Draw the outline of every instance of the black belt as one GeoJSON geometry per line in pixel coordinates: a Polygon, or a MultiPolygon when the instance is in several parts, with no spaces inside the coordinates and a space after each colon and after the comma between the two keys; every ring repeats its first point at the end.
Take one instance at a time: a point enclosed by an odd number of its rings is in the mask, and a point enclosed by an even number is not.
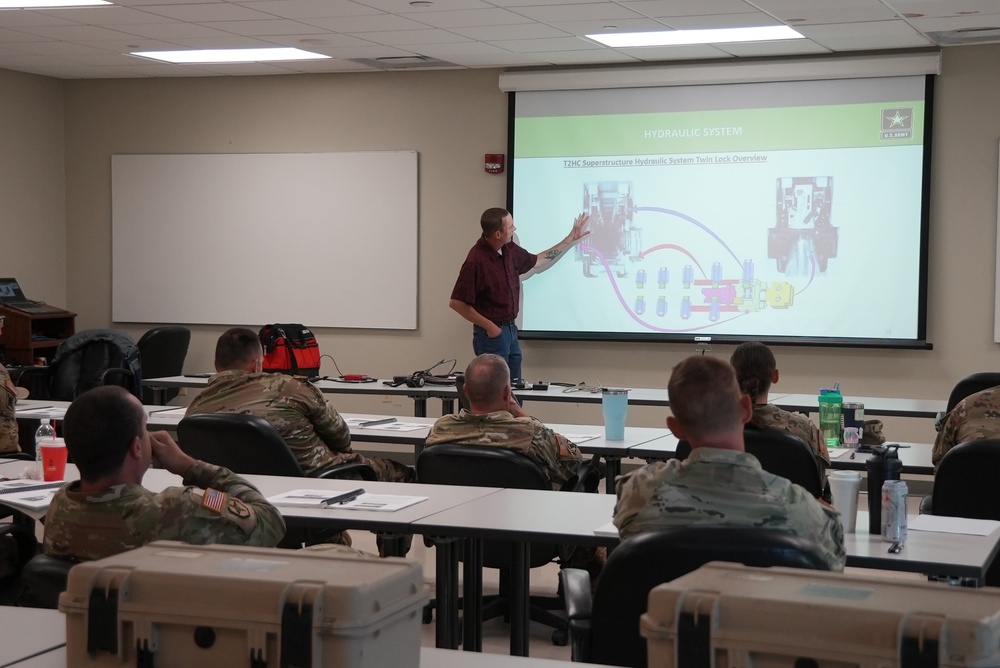
{"type": "Polygon", "coordinates": [[[513,325],[515,324],[515,320],[508,320],[506,321],[493,321],[496,325],[501,327],[513,325]]]}

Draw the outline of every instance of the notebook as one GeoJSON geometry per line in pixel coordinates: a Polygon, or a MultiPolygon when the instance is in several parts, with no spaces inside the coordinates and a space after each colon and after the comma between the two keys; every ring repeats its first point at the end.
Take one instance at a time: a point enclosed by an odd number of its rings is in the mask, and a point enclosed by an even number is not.
{"type": "Polygon", "coordinates": [[[10,308],[33,314],[61,313],[65,312],[65,310],[27,299],[15,278],[0,278],[0,304],[10,308]]]}

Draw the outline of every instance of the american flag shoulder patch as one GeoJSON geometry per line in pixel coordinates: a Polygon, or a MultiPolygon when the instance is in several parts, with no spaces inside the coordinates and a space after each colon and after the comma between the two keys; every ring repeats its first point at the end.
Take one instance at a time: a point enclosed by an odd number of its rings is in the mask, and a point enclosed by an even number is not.
{"type": "Polygon", "coordinates": [[[202,499],[202,506],[215,512],[220,514],[224,512],[228,501],[228,494],[224,492],[210,488],[205,490],[202,499]]]}

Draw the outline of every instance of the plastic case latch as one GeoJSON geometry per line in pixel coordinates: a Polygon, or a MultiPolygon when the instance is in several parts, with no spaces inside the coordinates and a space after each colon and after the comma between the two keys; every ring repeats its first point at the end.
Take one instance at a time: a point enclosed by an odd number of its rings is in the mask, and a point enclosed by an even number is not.
{"type": "Polygon", "coordinates": [[[315,619],[322,618],[322,588],[310,583],[297,582],[290,584],[284,593],[282,608],[280,642],[280,666],[297,667],[305,667],[319,665],[319,656],[320,648],[315,637],[315,619]],[[313,663],[314,657],[318,663],[313,663]]]}
{"type": "Polygon", "coordinates": [[[102,651],[118,654],[118,588],[100,588],[96,587],[91,590],[88,604],[87,653],[92,654],[102,651]]]}

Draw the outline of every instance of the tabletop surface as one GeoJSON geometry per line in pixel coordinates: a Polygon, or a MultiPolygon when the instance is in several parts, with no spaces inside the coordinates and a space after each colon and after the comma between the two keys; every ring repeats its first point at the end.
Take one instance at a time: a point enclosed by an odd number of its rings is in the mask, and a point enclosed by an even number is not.
{"type": "Polygon", "coordinates": [[[0,625],[3,629],[4,642],[0,642],[0,666],[6,666],[31,655],[53,649],[65,643],[66,634],[65,623],[62,613],[52,610],[4,606],[0,606],[0,625]]]}

